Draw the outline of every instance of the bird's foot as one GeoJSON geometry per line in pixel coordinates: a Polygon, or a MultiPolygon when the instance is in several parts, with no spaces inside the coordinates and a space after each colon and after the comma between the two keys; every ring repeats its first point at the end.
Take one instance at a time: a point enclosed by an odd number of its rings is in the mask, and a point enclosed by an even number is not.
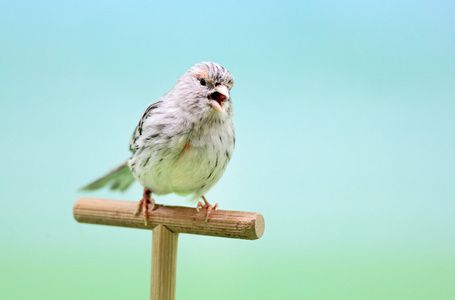
{"type": "Polygon", "coordinates": [[[200,208],[204,208],[207,209],[205,222],[207,222],[212,212],[212,210],[216,210],[218,207],[218,203],[217,203],[213,206],[206,200],[205,196],[201,196],[202,200],[203,198],[203,203],[202,201],[198,201],[196,209],[199,213],[200,208]]]}
{"type": "Polygon", "coordinates": [[[144,189],[143,197],[140,201],[134,214],[137,216],[138,215],[144,210],[144,223],[147,227],[147,223],[149,211],[149,205],[150,203],[152,212],[155,208],[155,201],[151,196],[151,191],[147,189],[144,189]]]}

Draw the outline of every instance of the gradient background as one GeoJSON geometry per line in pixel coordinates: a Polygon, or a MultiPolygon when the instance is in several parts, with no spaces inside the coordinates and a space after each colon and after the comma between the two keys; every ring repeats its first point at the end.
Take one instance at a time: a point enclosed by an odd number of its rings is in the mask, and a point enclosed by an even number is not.
{"type": "MultiPolygon", "coordinates": [[[[267,220],[263,239],[251,241],[184,235],[179,238],[177,299],[455,299],[455,6],[453,1],[284,1],[164,2],[136,1],[2,1],[0,13],[1,186],[0,194],[0,299],[148,299],[150,271],[151,231],[78,224],[72,217],[72,205],[81,195],[138,201],[142,192],[138,183],[124,195],[103,190],[89,195],[75,190],[104,173],[129,156],[128,140],[143,110],[171,88],[179,76],[198,61],[216,61],[232,71],[237,83],[232,91],[237,132],[236,151],[222,180],[207,195],[210,202],[219,202],[222,209],[261,212],[267,220]]],[[[174,195],[156,198],[159,203],[186,205],[186,199],[174,195]]]]}

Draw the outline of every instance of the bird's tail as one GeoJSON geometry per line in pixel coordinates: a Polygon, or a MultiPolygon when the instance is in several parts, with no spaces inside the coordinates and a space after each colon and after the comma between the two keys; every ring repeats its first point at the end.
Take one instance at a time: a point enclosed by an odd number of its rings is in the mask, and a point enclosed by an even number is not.
{"type": "Polygon", "coordinates": [[[91,183],[81,188],[79,191],[91,191],[103,188],[105,186],[110,185],[110,190],[118,190],[122,192],[126,190],[135,180],[130,170],[128,165],[128,161],[126,161],[102,177],[91,183]]]}

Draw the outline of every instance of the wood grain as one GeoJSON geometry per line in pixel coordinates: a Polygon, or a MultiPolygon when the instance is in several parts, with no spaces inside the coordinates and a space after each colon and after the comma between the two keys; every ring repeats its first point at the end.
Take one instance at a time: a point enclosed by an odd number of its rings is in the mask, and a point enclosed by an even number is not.
{"type": "Polygon", "coordinates": [[[163,225],[158,225],[153,229],[152,248],[151,275],[150,298],[152,300],[175,300],[176,282],[177,250],[178,238],[179,233],[175,233],[169,230],[163,225]]]}
{"type": "Polygon", "coordinates": [[[205,211],[203,208],[199,213],[195,208],[175,206],[166,206],[160,205],[154,210],[149,213],[148,226],[144,225],[143,215],[135,216],[134,213],[136,210],[138,202],[93,198],[83,197],[76,201],[73,208],[74,217],[78,222],[105,225],[147,229],[151,230],[160,224],[175,233],[184,233],[233,238],[254,240],[260,238],[263,234],[265,225],[263,216],[259,213],[235,211],[218,210],[213,211],[208,222],[205,222],[205,211]]]}

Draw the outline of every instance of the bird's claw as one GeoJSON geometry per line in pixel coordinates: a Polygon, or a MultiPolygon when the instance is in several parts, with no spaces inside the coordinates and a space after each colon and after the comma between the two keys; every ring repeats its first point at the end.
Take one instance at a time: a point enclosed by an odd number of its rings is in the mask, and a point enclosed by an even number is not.
{"type": "Polygon", "coordinates": [[[135,216],[139,215],[142,211],[144,208],[144,223],[146,227],[148,224],[147,222],[149,213],[149,204],[151,205],[151,209],[150,210],[154,210],[156,206],[155,204],[155,200],[151,197],[151,191],[149,190],[144,190],[143,197],[140,201],[134,214],[135,216]]]}
{"type": "Polygon", "coordinates": [[[199,212],[201,208],[205,208],[207,210],[206,215],[205,222],[207,222],[212,212],[212,210],[216,210],[218,207],[218,203],[217,203],[213,206],[206,200],[204,196],[202,196],[200,197],[204,200],[203,201],[199,201],[197,204],[196,210],[199,212]]]}

